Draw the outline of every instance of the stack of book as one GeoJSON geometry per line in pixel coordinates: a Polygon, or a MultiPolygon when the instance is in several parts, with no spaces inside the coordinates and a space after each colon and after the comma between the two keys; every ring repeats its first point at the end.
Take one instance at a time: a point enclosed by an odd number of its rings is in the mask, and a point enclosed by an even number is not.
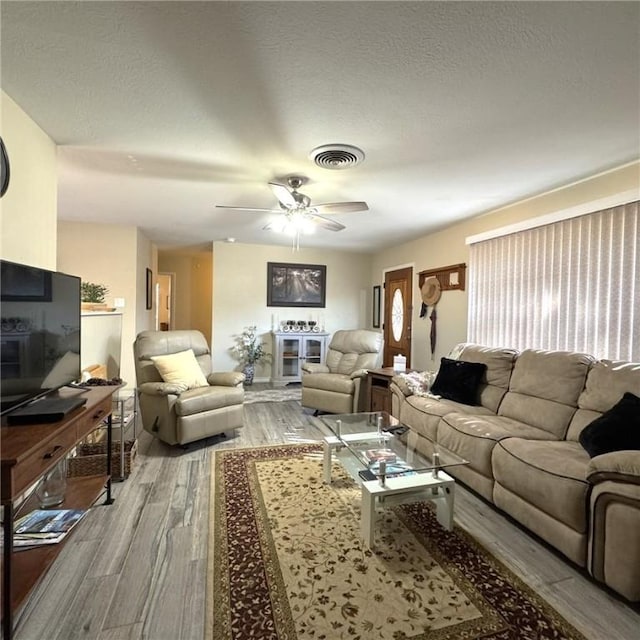
{"type": "Polygon", "coordinates": [[[85,514],[86,510],[66,509],[53,510],[47,509],[45,510],[34,510],[15,521],[14,528],[14,534],[13,545],[15,549],[27,549],[44,545],[59,543],[80,520],[85,514]]]}
{"type": "Polygon", "coordinates": [[[369,463],[378,463],[381,461],[385,461],[385,463],[392,463],[396,462],[396,455],[393,451],[386,449],[371,449],[365,451],[365,456],[369,463]]]}
{"type": "Polygon", "coordinates": [[[409,465],[397,457],[395,453],[388,449],[371,449],[364,452],[365,457],[368,463],[368,469],[377,476],[380,472],[380,462],[385,461],[385,475],[388,477],[399,475],[405,475],[414,473],[409,465]]]}

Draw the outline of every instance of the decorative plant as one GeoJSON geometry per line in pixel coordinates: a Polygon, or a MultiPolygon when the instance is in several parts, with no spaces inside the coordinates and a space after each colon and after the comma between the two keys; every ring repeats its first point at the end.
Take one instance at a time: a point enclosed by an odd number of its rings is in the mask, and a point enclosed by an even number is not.
{"type": "Polygon", "coordinates": [[[104,303],[106,294],[108,293],[108,289],[105,285],[87,282],[81,282],[81,298],[82,302],[97,303],[104,303]]]}
{"type": "Polygon", "coordinates": [[[266,351],[267,343],[259,338],[256,326],[249,326],[244,329],[241,334],[236,337],[236,345],[231,348],[232,355],[239,360],[244,365],[270,362],[272,354],[266,351]]]}

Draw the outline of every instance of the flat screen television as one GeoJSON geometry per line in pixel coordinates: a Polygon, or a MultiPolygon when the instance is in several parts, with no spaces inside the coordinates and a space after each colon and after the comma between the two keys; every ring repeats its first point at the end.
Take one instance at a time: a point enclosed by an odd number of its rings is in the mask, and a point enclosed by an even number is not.
{"type": "Polygon", "coordinates": [[[81,378],[80,353],[80,320],[81,310],[79,277],[7,261],[0,259],[0,416],[33,400],[81,378]]]}

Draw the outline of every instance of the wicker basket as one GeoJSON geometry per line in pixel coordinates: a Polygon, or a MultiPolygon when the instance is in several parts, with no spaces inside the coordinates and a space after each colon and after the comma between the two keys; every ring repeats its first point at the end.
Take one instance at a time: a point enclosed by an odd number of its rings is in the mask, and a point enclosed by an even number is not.
{"type": "MultiPolygon", "coordinates": [[[[82,443],[77,446],[76,455],[68,459],[68,477],[74,477],[106,474],[107,442],[105,441],[95,443],[82,443]]],[[[124,473],[121,473],[120,441],[112,441],[112,477],[120,478],[129,476],[137,454],[137,440],[125,440],[124,473]]]]}

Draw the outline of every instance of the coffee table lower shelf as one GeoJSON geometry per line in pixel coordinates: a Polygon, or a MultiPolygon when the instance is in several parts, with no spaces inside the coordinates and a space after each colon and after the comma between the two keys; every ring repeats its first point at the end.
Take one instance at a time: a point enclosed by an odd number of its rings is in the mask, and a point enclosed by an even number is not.
{"type": "MultiPolygon", "coordinates": [[[[435,501],[437,521],[449,532],[453,527],[455,480],[442,470],[436,470],[396,476],[386,478],[383,485],[380,479],[361,481],[361,535],[363,540],[371,549],[375,546],[375,529],[376,509],[399,504],[426,501],[435,501]]],[[[340,439],[334,436],[327,436],[323,442],[324,457],[323,462],[323,474],[325,483],[331,484],[331,469],[334,450],[345,445],[340,439]]]]}

